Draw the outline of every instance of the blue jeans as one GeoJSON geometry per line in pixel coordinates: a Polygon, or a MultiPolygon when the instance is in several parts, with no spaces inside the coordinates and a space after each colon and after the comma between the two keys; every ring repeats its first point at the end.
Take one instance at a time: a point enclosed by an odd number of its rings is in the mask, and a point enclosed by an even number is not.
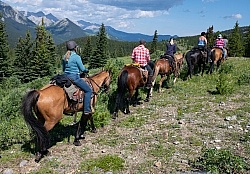
{"type": "Polygon", "coordinates": [[[147,69],[149,77],[150,76],[154,75],[153,74],[153,71],[151,67],[147,64],[145,67],[147,69]]]}
{"type": "Polygon", "coordinates": [[[85,94],[84,99],[84,112],[89,113],[93,112],[91,110],[91,105],[90,107],[91,101],[92,89],[84,80],[80,78],[80,75],[76,74],[70,74],[66,73],[67,77],[69,77],[75,84],[76,85],[83,90],[85,94]]]}

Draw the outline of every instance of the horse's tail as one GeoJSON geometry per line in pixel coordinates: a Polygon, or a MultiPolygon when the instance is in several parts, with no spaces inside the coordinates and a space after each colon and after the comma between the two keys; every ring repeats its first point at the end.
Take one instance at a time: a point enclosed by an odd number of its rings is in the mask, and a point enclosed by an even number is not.
{"type": "Polygon", "coordinates": [[[21,111],[28,126],[29,125],[35,132],[37,137],[38,145],[43,149],[41,150],[46,150],[49,144],[49,134],[47,130],[45,128],[42,123],[37,120],[33,113],[33,108],[35,107],[39,97],[39,92],[36,90],[32,90],[27,93],[22,100],[22,104],[21,111]]]}
{"type": "Polygon", "coordinates": [[[154,73],[152,78],[152,82],[155,82],[157,76],[159,72],[160,68],[159,66],[155,66],[154,69],[154,73]]]}
{"type": "Polygon", "coordinates": [[[123,93],[123,95],[126,91],[127,87],[128,71],[126,70],[122,71],[122,72],[118,78],[118,92],[123,93]]]}
{"type": "Polygon", "coordinates": [[[213,49],[211,52],[211,59],[214,63],[215,59],[215,51],[217,50],[213,49]]]}

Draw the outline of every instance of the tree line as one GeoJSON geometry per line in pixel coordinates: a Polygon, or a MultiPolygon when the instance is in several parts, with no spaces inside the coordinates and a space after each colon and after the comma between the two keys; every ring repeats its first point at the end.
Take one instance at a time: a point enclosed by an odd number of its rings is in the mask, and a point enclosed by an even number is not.
{"type": "MultiPolygon", "coordinates": [[[[42,20],[42,24],[36,27],[36,38],[32,39],[29,31],[27,31],[25,38],[20,37],[14,49],[11,49],[7,41],[8,34],[5,29],[4,21],[0,20],[0,83],[4,79],[13,76],[20,80],[23,83],[27,83],[36,79],[57,74],[59,69],[61,69],[61,64],[62,58],[66,51],[65,43],[56,46],[51,35],[46,29],[42,20]]],[[[97,35],[74,39],[79,46],[78,51],[84,64],[87,64],[89,69],[102,67],[107,63],[108,59],[113,59],[130,55],[134,47],[138,45],[138,42],[131,42],[111,40],[109,39],[106,33],[104,24],[102,24],[97,35]]],[[[229,50],[230,56],[237,57],[245,56],[250,58],[250,27],[248,27],[248,31],[243,33],[240,30],[238,21],[237,21],[232,31],[227,35],[229,40],[229,50]]],[[[155,30],[153,40],[146,45],[149,49],[153,59],[157,59],[165,50],[167,40],[158,41],[157,30],[155,30]]],[[[197,43],[198,36],[194,36],[190,37],[181,37],[176,39],[179,50],[185,51],[194,47],[197,43]]],[[[213,26],[207,29],[207,34],[209,47],[213,47],[213,44],[219,31],[213,32],[213,26]]]]}

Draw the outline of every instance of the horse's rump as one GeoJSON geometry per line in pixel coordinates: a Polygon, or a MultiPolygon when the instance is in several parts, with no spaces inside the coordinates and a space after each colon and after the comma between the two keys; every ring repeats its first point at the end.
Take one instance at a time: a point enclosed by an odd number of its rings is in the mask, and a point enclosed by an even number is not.
{"type": "Polygon", "coordinates": [[[133,66],[125,66],[121,71],[119,76],[123,73],[125,72],[123,71],[127,71],[127,83],[130,84],[131,88],[133,85],[133,87],[138,86],[143,87],[146,82],[148,76],[148,72],[145,70],[141,68],[133,66]]]}
{"type": "Polygon", "coordinates": [[[153,69],[158,70],[158,74],[165,74],[170,73],[171,68],[170,63],[168,59],[161,59],[157,60],[155,64],[155,68],[153,69]]]}
{"type": "Polygon", "coordinates": [[[222,59],[223,57],[223,50],[220,48],[216,47],[212,49],[211,52],[211,59],[215,62],[216,62],[222,59]]]}

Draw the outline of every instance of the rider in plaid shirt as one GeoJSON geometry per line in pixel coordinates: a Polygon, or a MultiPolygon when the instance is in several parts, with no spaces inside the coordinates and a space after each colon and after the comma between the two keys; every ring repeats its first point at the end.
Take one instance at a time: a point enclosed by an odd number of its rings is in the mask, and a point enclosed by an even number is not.
{"type": "Polygon", "coordinates": [[[145,47],[146,41],[144,40],[140,40],[139,45],[133,49],[132,56],[131,56],[133,63],[139,63],[141,67],[146,69],[148,72],[147,88],[151,88],[152,86],[152,80],[153,72],[152,68],[148,65],[148,63],[150,60],[150,55],[149,50],[145,47]]]}

